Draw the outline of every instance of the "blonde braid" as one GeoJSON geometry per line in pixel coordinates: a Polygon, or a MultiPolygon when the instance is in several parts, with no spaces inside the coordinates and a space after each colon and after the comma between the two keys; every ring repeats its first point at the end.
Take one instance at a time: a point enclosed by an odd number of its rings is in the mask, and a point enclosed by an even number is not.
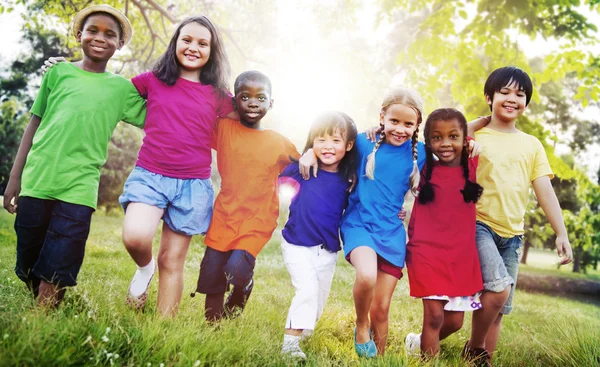
{"type": "Polygon", "coordinates": [[[375,155],[377,151],[385,139],[385,135],[383,131],[383,124],[380,123],[381,127],[381,131],[379,140],[376,143],[372,151],[367,158],[366,169],[366,175],[369,179],[373,180],[374,178],[375,162],[375,155]]]}
{"type": "Polygon", "coordinates": [[[418,189],[420,178],[420,173],[418,167],[418,139],[419,125],[418,123],[414,133],[412,137],[412,151],[413,165],[413,169],[409,178],[409,184],[410,190],[414,196],[418,196],[418,189]]]}

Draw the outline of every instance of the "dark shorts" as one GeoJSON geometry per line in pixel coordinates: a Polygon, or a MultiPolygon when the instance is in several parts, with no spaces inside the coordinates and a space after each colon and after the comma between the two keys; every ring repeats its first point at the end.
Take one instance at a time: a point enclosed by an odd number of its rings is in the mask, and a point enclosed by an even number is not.
{"type": "MultiPolygon", "coordinates": [[[[395,277],[400,280],[403,275],[403,268],[395,265],[386,260],[377,253],[377,269],[383,272],[395,277]]],[[[346,260],[351,264],[350,257],[350,253],[346,256],[346,260]]]]}
{"type": "Polygon", "coordinates": [[[39,285],[39,281],[43,280],[58,286],[75,286],[77,277],[84,258],[85,246],[89,233],[92,213],[94,209],[86,206],[55,200],[48,200],[29,197],[20,197],[14,226],[17,237],[17,257],[15,271],[18,277],[26,283],[39,285]]]}
{"type": "Polygon", "coordinates": [[[253,276],[253,272],[255,265],[255,258],[251,254],[244,250],[233,250],[225,252],[218,251],[207,246],[204,256],[201,263],[199,277],[196,292],[207,294],[212,294],[225,293],[231,285],[244,287],[249,283],[253,276]]]}

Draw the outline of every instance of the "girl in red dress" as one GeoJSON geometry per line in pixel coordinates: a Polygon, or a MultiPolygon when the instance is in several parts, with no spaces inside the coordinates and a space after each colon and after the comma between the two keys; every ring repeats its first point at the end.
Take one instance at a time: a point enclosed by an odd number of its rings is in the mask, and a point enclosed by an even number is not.
{"type": "Polygon", "coordinates": [[[476,203],[483,190],[476,182],[477,158],[468,158],[467,122],[462,113],[454,109],[446,108],[433,111],[427,119],[425,127],[426,163],[421,176],[420,193],[414,205],[408,230],[409,239],[406,260],[411,296],[422,299],[424,310],[422,334],[409,333],[404,342],[409,353],[423,352],[427,357],[438,354],[440,340],[459,330],[462,326],[465,311],[480,309],[479,293],[483,288],[480,266],[475,241],[476,217],[476,203]]]}

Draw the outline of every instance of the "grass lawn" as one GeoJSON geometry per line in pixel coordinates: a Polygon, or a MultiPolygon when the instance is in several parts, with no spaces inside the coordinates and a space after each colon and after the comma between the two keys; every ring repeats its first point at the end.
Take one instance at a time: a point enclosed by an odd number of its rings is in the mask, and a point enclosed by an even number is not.
{"type": "MultiPolygon", "coordinates": [[[[194,237],[187,259],[184,294],[179,315],[174,319],[156,318],[156,280],[152,285],[148,304],[144,313],[133,312],[124,303],[129,280],[136,268],[120,242],[121,218],[95,215],[78,286],[68,291],[65,300],[59,309],[46,314],[36,308],[24,285],[14,274],[15,238],[12,226],[14,218],[2,210],[0,214],[0,366],[124,365],[129,366],[282,366],[295,364],[280,355],[283,327],[293,293],[293,289],[281,257],[278,231],[258,258],[254,290],[245,313],[237,319],[223,321],[218,328],[208,326],[203,319],[203,296],[188,297],[195,287],[200,263],[204,250],[201,237],[194,237]]],[[[504,326],[494,361],[494,366],[600,366],[600,307],[594,304],[517,291],[515,311],[504,320],[504,326]]],[[[470,323],[468,316],[462,330],[443,342],[441,356],[427,363],[405,356],[403,340],[407,332],[419,332],[422,316],[421,302],[408,297],[408,283],[406,279],[400,281],[392,302],[388,348],[385,357],[369,361],[359,360],[354,353],[352,343],[354,314],[351,290],[355,272],[340,256],[329,301],[313,337],[302,344],[307,356],[306,366],[398,366],[402,365],[465,366],[458,356],[469,335],[470,323]]],[[[529,262],[536,263],[532,253],[529,262]]],[[[531,266],[522,269],[529,272],[531,266]]]]}

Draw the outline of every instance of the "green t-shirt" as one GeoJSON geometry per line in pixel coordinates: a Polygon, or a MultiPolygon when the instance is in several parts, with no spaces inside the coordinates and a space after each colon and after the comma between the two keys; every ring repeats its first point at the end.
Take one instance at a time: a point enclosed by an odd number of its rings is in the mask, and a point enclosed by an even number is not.
{"type": "Polygon", "coordinates": [[[46,199],[55,199],[96,208],[100,175],[100,170],[106,161],[108,145],[113,131],[118,122],[122,120],[138,127],[143,127],[146,114],[145,101],[130,81],[120,76],[109,72],[99,73],[87,72],[70,63],[59,63],[47,72],[42,81],[39,93],[30,113],[41,117],[41,122],[33,138],[33,143],[22,174],[22,186],[20,195],[46,199]]]}

